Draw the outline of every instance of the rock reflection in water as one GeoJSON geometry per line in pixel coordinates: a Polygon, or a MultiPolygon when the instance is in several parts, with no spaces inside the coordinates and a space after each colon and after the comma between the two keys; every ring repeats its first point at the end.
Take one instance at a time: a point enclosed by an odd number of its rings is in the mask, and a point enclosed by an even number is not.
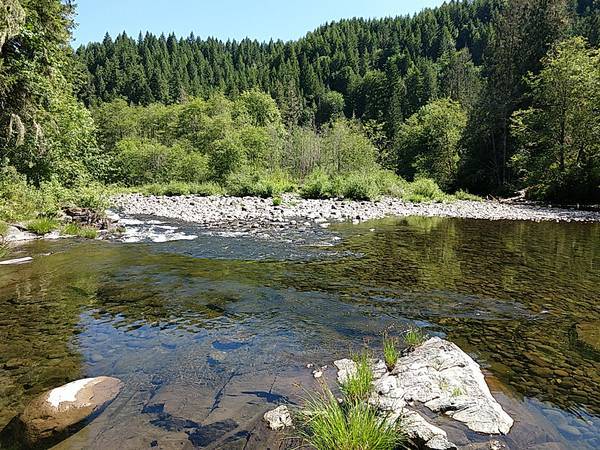
{"type": "MultiPolygon", "coordinates": [[[[596,224],[562,224],[413,218],[374,222],[352,227],[341,225],[327,231],[345,237],[334,246],[289,249],[290,244],[244,236],[203,238],[203,230],[184,229],[200,238],[189,242],[126,245],[113,243],[37,242],[27,247],[28,253],[40,255],[28,266],[0,268],[0,426],[9,421],[34,394],[83,376],[113,375],[126,381],[125,391],[109,409],[92,424],[62,444],[60,448],[108,448],[118,443],[121,448],[213,446],[216,435],[233,448],[255,442],[250,435],[260,424],[260,415],[279,401],[299,402],[303,393],[295,384],[310,386],[314,381],[304,366],[310,362],[328,364],[369,340],[375,348],[385,327],[417,321],[432,332],[445,335],[472,354],[495,378],[507,401],[517,401],[523,411],[554,439],[558,433],[581,448],[600,448],[600,362],[572,338],[572,329],[578,322],[600,320],[600,226],[596,224]]],[[[526,430],[508,443],[515,448],[527,441],[526,430]]]]}

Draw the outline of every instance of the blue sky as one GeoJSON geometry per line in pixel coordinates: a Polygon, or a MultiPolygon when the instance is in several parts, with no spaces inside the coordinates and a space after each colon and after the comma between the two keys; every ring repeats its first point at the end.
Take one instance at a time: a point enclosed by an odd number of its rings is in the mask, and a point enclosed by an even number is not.
{"type": "Polygon", "coordinates": [[[79,25],[75,31],[75,46],[89,42],[101,40],[107,31],[113,36],[123,31],[136,37],[140,31],[150,31],[156,34],[174,32],[179,36],[186,36],[193,31],[196,36],[205,38],[211,36],[225,40],[229,38],[241,39],[245,37],[266,41],[271,38],[284,40],[297,39],[325,22],[350,17],[381,17],[411,14],[424,8],[440,5],[443,0],[257,0],[78,0],[78,15],[76,20],[79,25]]]}

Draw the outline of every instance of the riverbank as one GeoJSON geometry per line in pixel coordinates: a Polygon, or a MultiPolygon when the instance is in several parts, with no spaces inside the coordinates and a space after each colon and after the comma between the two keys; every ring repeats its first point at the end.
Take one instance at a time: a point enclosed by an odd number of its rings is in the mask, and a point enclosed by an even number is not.
{"type": "Polygon", "coordinates": [[[557,221],[562,222],[600,222],[600,212],[557,208],[546,206],[501,203],[494,201],[457,201],[450,203],[411,203],[388,197],[376,202],[363,201],[321,200],[307,200],[295,195],[284,195],[279,203],[269,198],[212,196],[208,197],[192,196],[145,196],[138,194],[126,194],[112,197],[112,204],[125,214],[134,215],[149,215],[182,220],[201,224],[210,227],[225,227],[238,229],[267,227],[288,228],[292,227],[300,228],[318,224],[325,227],[327,223],[347,221],[360,222],[392,216],[402,217],[413,216],[460,218],[495,220],[557,221]]]}

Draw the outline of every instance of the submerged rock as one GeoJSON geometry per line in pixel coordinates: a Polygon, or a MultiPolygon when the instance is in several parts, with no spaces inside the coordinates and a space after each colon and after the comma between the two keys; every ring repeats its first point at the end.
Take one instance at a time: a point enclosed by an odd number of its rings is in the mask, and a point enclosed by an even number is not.
{"type": "Polygon", "coordinates": [[[21,258],[13,259],[10,260],[0,261],[0,265],[19,265],[28,263],[32,261],[34,259],[31,257],[25,257],[21,258]]]}
{"type": "Polygon", "coordinates": [[[283,405],[275,409],[268,412],[264,414],[264,419],[272,430],[282,430],[293,425],[291,415],[287,406],[283,405]]]}
{"type": "Polygon", "coordinates": [[[580,323],[575,326],[575,333],[576,339],[579,344],[592,351],[596,352],[600,354],[600,321],[594,321],[592,322],[586,322],[580,323]]]}
{"type": "Polygon", "coordinates": [[[12,420],[2,432],[0,442],[5,443],[17,442],[26,447],[48,447],[64,439],[84,425],[86,420],[91,420],[116,398],[123,386],[122,382],[116,378],[106,377],[98,377],[78,380],[54,389],[43,394],[29,404],[21,414],[12,420]]]}

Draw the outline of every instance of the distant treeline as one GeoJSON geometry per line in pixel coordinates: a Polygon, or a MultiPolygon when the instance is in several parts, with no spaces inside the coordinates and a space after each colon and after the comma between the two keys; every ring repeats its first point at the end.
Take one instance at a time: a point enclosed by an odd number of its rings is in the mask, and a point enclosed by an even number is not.
{"type": "MultiPolygon", "coordinates": [[[[556,42],[573,35],[583,35],[592,47],[600,43],[600,2],[592,0],[475,0],[448,2],[436,9],[426,9],[417,15],[375,20],[351,19],[325,25],[295,42],[226,41],[147,34],[134,39],[124,34],[79,48],[76,55],[86,68],[84,81],[78,95],[88,106],[122,97],[135,104],[146,105],[154,102],[171,103],[195,96],[206,97],[218,90],[233,98],[248,89],[257,88],[268,93],[277,101],[286,125],[322,125],[341,112],[348,118],[357,118],[374,128],[371,138],[380,149],[397,154],[399,132],[405,120],[431,101],[447,97],[460,103],[467,113],[469,122],[466,137],[461,143],[460,186],[480,192],[506,191],[524,186],[523,172],[511,161],[519,149],[519,143],[510,132],[511,114],[532,105],[531,89],[524,77],[530,72],[539,73],[541,60],[556,42]]],[[[553,189],[567,197],[589,197],[588,179],[581,187],[576,179],[582,174],[574,174],[569,181],[573,189],[553,189]]],[[[399,174],[411,175],[413,161],[400,155],[399,174]]]]}
{"type": "Polygon", "coordinates": [[[73,50],[70,46],[75,4],[58,0],[2,0],[0,10],[0,201],[14,196],[6,210],[24,202],[17,197],[22,185],[81,188],[95,182],[128,185],[176,182],[211,183],[239,192],[254,190],[232,188],[254,183],[268,194],[273,185],[313,183],[315,195],[343,195],[369,198],[404,185],[393,178],[394,172],[409,181],[427,176],[448,192],[462,189],[481,194],[507,194],[526,187],[533,197],[568,202],[600,202],[600,0],[489,0],[453,1],[413,16],[373,20],[353,19],[327,24],[295,42],[222,41],[147,35],[135,39],[122,35],[73,50]],[[358,174],[366,168],[374,176],[362,179],[358,174]]]}

